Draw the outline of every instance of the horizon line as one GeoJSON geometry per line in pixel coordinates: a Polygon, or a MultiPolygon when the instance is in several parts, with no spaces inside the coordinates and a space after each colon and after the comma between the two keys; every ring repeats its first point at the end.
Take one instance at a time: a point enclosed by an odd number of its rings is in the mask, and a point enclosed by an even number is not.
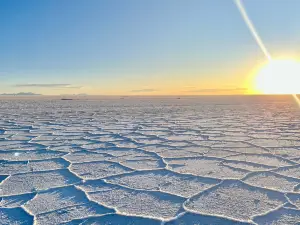
{"type": "MultiPolygon", "coordinates": [[[[152,95],[148,94],[136,95],[116,94],[88,94],[84,95],[72,94],[61,94],[55,95],[39,94],[31,95],[5,94],[0,94],[0,98],[3,97],[30,97],[34,98],[45,97],[62,97],[67,96],[78,97],[82,98],[83,97],[130,97],[168,97],[168,96],[172,97],[176,96],[179,97],[183,97],[204,96],[289,96],[292,94],[275,94],[277,93],[271,94],[258,93],[255,93],[251,94],[196,94],[192,95],[180,94],[159,94],[155,95],[155,94],[152,95]]],[[[300,95],[300,93],[297,93],[293,95],[300,95]]]]}

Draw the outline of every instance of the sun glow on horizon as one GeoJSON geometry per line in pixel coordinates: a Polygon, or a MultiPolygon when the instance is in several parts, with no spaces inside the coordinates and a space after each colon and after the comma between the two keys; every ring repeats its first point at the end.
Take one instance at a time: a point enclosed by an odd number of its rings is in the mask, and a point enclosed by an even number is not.
{"type": "Polygon", "coordinates": [[[300,94],[300,62],[293,59],[278,59],[276,60],[271,60],[260,69],[256,74],[254,81],[254,86],[255,92],[266,94],[300,94]]]}

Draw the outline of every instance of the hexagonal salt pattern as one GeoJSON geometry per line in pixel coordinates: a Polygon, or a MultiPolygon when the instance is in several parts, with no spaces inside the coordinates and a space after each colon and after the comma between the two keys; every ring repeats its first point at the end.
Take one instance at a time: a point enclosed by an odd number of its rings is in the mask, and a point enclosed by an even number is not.
{"type": "Polygon", "coordinates": [[[300,133],[299,110],[289,97],[276,98],[270,97],[186,97],[179,99],[171,97],[147,98],[106,98],[90,100],[64,101],[51,99],[29,100],[0,100],[0,224],[59,224],[72,225],[76,224],[147,225],[165,224],[170,225],[187,225],[191,224],[208,225],[248,225],[252,224],[267,225],[294,225],[300,223],[300,133]]]}

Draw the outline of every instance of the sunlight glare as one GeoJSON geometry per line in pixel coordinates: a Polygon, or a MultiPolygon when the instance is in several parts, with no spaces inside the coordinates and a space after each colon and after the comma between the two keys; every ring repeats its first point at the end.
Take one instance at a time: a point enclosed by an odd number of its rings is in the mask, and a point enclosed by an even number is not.
{"type": "Polygon", "coordinates": [[[255,80],[255,88],[259,93],[268,94],[300,94],[300,87],[299,83],[300,79],[300,62],[290,59],[286,59],[284,60],[273,60],[260,69],[257,74],[255,80]]]}

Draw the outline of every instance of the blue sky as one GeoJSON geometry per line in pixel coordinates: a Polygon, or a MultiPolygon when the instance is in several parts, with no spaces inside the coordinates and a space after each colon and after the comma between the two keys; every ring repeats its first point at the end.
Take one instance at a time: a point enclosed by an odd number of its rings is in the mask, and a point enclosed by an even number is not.
{"type": "MultiPolygon", "coordinates": [[[[51,0],[47,1],[35,0],[0,0],[0,93],[8,93],[28,91],[45,94],[85,93],[96,94],[202,94],[206,91],[213,92],[220,90],[239,90],[245,87],[248,74],[258,65],[266,60],[252,37],[232,0],[86,0],[51,0]]],[[[244,0],[243,2],[253,22],[271,54],[275,57],[279,56],[300,57],[300,16],[298,12],[300,0],[244,0]]]]}

